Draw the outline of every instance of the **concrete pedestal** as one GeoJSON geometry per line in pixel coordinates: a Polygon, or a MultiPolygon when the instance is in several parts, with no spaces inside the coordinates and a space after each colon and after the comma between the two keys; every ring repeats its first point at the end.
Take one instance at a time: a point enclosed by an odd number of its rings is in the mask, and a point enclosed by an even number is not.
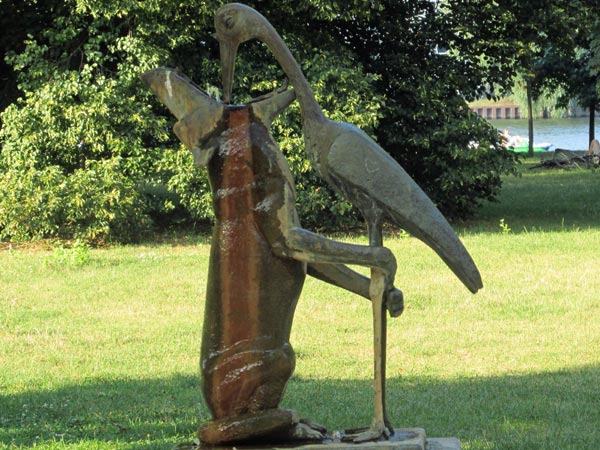
{"type": "Polygon", "coordinates": [[[393,437],[389,440],[383,441],[369,442],[357,444],[349,442],[343,442],[334,434],[334,438],[330,440],[320,443],[281,445],[262,445],[246,446],[242,445],[213,447],[195,443],[178,445],[173,450],[272,450],[461,450],[461,445],[458,439],[452,437],[448,438],[427,438],[424,428],[411,428],[409,429],[396,429],[393,437]]]}

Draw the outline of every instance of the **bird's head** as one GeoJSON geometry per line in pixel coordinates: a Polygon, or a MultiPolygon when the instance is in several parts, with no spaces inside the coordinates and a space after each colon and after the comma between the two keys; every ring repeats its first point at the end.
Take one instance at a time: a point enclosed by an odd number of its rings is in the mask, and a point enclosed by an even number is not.
{"type": "Polygon", "coordinates": [[[224,93],[224,100],[227,104],[231,99],[231,95],[236,54],[240,44],[251,39],[256,38],[262,40],[270,25],[266,19],[262,15],[252,8],[242,4],[236,3],[231,3],[221,7],[217,12],[214,21],[216,32],[215,36],[219,42],[220,46],[220,56],[221,62],[224,93]]]}

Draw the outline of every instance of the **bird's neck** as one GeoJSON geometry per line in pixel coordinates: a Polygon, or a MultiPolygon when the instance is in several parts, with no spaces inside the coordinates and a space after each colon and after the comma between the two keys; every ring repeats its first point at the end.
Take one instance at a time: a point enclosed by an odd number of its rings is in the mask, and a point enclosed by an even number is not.
{"type": "Polygon", "coordinates": [[[263,37],[264,41],[268,46],[285,73],[294,89],[301,108],[303,122],[325,119],[324,113],[316,100],[308,82],[303,73],[300,67],[281,37],[274,28],[270,26],[263,37]]]}

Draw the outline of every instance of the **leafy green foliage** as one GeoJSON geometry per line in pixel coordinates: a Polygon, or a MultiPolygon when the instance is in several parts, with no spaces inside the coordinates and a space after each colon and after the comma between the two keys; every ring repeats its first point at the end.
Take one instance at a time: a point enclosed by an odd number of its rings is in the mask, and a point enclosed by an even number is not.
{"type": "Polygon", "coordinates": [[[46,260],[46,266],[62,270],[66,268],[76,268],[84,266],[88,264],[90,260],[90,247],[85,241],[77,240],[70,246],[66,246],[62,243],[60,243],[53,248],[51,253],[46,260]]]}
{"type": "MultiPolygon", "coordinates": [[[[598,110],[597,92],[600,88],[600,81],[598,77],[599,59],[598,36],[600,8],[596,0],[537,0],[525,2],[510,0],[499,0],[494,2],[458,0],[444,2],[444,19],[448,22],[444,29],[456,31],[447,35],[451,46],[456,49],[459,58],[469,58],[475,54],[481,54],[480,63],[473,65],[482,82],[477,92],[479,97],[494,97],[511,92],[513,84],[517,85],[516,91],[526,90],[528,112],[524,115],[531,117],[535,115],[533,101],[541,100],[548,110],[555,107],[566,108],[573,99],[591,111],[598,110]]],[[[594,114],[590,118],[590,140],[594,138],[594,114]]],[[[533,122],[529,132],[531,145],[533,141],[533,122]]]]}
{"type": "MultiPolygon", "coordinates": [[[[25,239],[53,236],[90,240],[130,240],[152,227],[211,220],[212,208],[206,173],[192,166],[192,159],[170,131],[174,120],[138,78],[143,71],[159,66],[179,67],[202,87],[213,90],[220,84],[217,43],[211,36],[213,15],[221,2],[196,0],[184,4],[167,0],[72,0],[55,7],[31,9],[25,27],[34,33],[24,34],[6,59],[17,77],[21,97],[2,112],[0,167],[0,234],[3,239],[25,239]],[[44,14],[43,26],[34,26],[36,14],[44,14]]],[[[469,113],[463,95],[469,96],[481,86],[474,76],[477,72],[467,58],[451,58],[434,53],[447,23],[432,10],[432,3],[418,0],[369,2],[301,2],[260,0],[250,4],[263,12],[280,32],[304,70],[320,104],[330,118],[350,122],[365,130],[390,152],[426,190],[445,213],[455,217],[471,214],[483,199],[493,198],[500,186],[500,174],[512,171],[513,157],[499,147],[494,130],[469,113]]],[[[288,159],[296,180],[299,213],[305,226],[325,228],[355,225],[361,219],[351,205],[329,190],[313,173],[304,153],[298,106],[294,105],[274,125],[273,134],[288,159]]],[[[236,93],[241,102],[281,85],[286,78],[272,56],[260,43],[248,42],[242,47],[236,70],[236,93]]],[[[25,0],[17,11],[27,10],[25,0]]]]}
{"type": "Polygon", "coordinates": [[[500,175],[514,172],[515,157],[500,146],[496,131],[469,111],[464,98],[477,94],[481,88],[480,80],[469,59],[463,55],[456,57],[438,53],[435,48],[454,42],[450,38],[453,29],[449,26],[446,15],[435,10],[431,2],[416,1],[394,2],[377,2],[371,9],[369,14],[360,15],[348,22],[335,21],[336,34],[343,37],[367,72],[377,74],[374,90],[385,97],[385,103],[379,113],[381,118],[375,132],[376,139],[407,171],[430,196],[442,211],[452,219],[472,215],[483,199],[492,199],[498,192],[501,185],[500,175]]]}
{"type": "Polygon", "coordinates": [[[9,1],[0,1],[0,39],[0,112],[19,97],[19,92],[17,86],[17,73],[4,57],[8,52],[19,53],[23,51],[28,35],[37,35],[52,23],[53,15],[62,9],[64,2],[57,0],[47,0],[43,1],[33,0],[13,0],[9,1]]]}
{"type": "Polygon", "coordinates": [[[131,180],[120,171],[120,159],[98,161],[87,161],[84,169],[76,169],[70,176],[66,176],[58,166],[51,166],[41,169],[31,168],[27,170],[10,169],[0,174],[0,182],[4,188],[4,195],[0,196],[0,238],[6,239],[23,240],[42,238],[50,236],[81,239],[91,243],[111,240],[130,241],[138,239],[141,234],[149,229],[149,221],[144,212],[144,202],[131,180]]]}
{"type": "Polygon", "coordinates": [[[179,16],[178,24],[183,26],[180,15],[186,11],[166,2],[78,2],[70,4],[71,10],[55,17],[51,26],[34,38],[30,35],[22,52],[12,54],[8,60],[19,74],[19,86],[24,95],[2,114],[0,174],[4,182],[0,188],[0,197],[4,207],[0,211],[0,229],[3,238],[20,239],[51,236],[78,237],[92,241],[107,240],[131,240],[150,226],[151,218],[170,214],[181,204],[191,207],[194,217],[208,217],[206,204],[200,212],[195,195],[191,193],[180,200],[178,193],[200,187],[206,192],[206,177],[187,168],[191,159],[181,157],[182,150],[169,129],[172,122],[168,116],[155,114],[153,108],[162,110],[139,79],[139,73],[167,62],[170,51],[190,43],[184,23],[181,37],[166,38],[176,27],[168,27],[169,20],[179,16]]]}
{"type": "Polygon", "coordinates": [[[564,34],[569,38],[569,45],[555,45],[549,46],[544,55],[538,62],[536,76],[540,79],[542,84],[550,89],[559,90],[563,93],[557,100],[558,106],[564,106],[572,99],[576,100],[579,105],[588,109],[590,113],[589,141],[595,138],[594,132],[595,128],[594,121],[595,112],[600,108],[600,78],[598,74],[598,58],[600,58],[600,49],[597,45],[596,37],[600,24],[598,17],[600,13],[600,6],[595,2],[582,1],[576,2],[580,8],[572,11],[569,32],[564,34]]]}

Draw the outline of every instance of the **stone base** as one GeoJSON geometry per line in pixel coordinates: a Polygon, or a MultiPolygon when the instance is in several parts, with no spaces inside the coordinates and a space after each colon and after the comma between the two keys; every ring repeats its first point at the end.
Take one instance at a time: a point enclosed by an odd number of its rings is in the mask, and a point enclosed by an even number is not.
{"type": "Polygon", "coordinates": [[[452,437],[450,438],[433,438],[427,440],[427,450],[461,450],[461,444],[457,438],[452,437]]]}
{"type": "Polygon", "coordinates": [[[202,444],[197,441],[190,444],[180,444],[172,450],[251,450],[371,450],[461,450],[461,445],[458,439],[454,438],[427,438],[424,428],[411,428],[409,429],[396,429],[394,435],[388,440],[382,441],[368,442],[357,444],[349,442],[342,442],[340,438],[343,434],[338,432],[333,434],[333,438],[322,443],[297,444],[278,444],[270,445],[266,444],[256,445],[215,446],[207,446],[202,444]]]}

